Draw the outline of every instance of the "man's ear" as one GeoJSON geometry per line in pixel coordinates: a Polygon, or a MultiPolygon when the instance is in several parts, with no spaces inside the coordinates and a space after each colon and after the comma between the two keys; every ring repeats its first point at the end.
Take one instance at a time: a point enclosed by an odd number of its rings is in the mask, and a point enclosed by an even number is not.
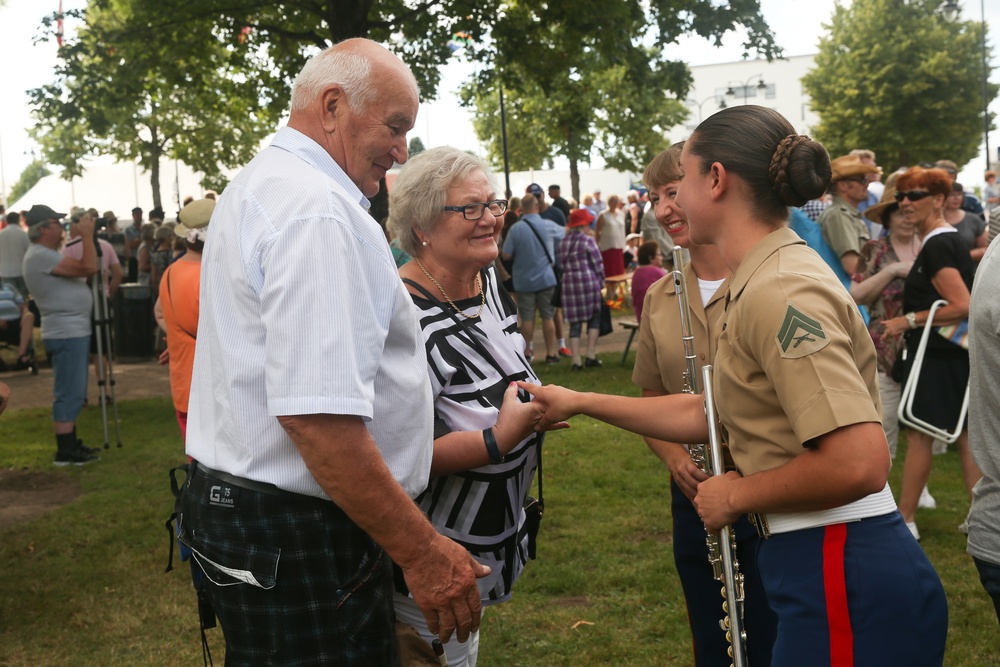
{"type": "Polygon", "coordinates": [[[321,119],[324,130],[331,133],[336,130],[339,121],[343,116],[347,107],[347,99],[344,90],[338,85],[332,85],[322,91],[320,95],[321,109],[321,119]]]}

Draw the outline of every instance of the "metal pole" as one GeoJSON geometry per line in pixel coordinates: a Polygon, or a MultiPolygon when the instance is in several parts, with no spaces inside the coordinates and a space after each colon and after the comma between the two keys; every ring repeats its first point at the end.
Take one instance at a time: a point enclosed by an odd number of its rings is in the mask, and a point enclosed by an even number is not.
{"type": "Polygon", "coordinates": [[[990,170],[991,166],[989,139],[989,113],[987,54],[986,32],[984,0],[981,0],[981,37],[982,59],[982,90],[984,118],[984,143],[986,163],[986,171],[990,170]]]}
{"type": "Polygon", "coordinates": [[[2,135],[0,135],[0,201],[5,209],[8,203],[7,198],[5,179],[3,162],[3,158],[2,135]]]}
{"type": "Polygon", "coordinates": [[[498,86],[499,94],[499,101],[501,121],[501,129],[504,173],[505,179],[505,196],[509,198],[512,194],[510,187],[509,167],[508,158],[508,148],[506,128],[505,107],[502,83],[498,86]]]}

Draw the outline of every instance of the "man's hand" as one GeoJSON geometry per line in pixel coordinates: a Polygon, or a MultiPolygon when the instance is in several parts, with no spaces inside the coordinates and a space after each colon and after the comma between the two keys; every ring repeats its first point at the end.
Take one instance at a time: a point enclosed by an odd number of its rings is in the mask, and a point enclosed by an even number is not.
{"type": "Polygon", "coordinates": [[[10,391],[9,386],[4,383],[0,382],[0,415],[4,412],[7,407],[9,403],[10,391]]]}
{"type": "Polygon", "coordinates": [[[82,216],[77,224],[77,228],[82,238],[94,240],[95,223],[94,219],[87,215],[82,216]]]}
{"type": "Polygon", "coordinates": [[[482,606],[481,599],[476,580],[489,574],[491,569],[475,561],[466,549],[449,539],[438,534],[430,547],[424,551],[425,556],[416,561],[412,567],[403,569],[405,580],[414,600],[423,613],[430,631],[438,635],[443,643],[447,643],[456,631],[460,642],[466,642],[471,632],[479,630],[482,606]]]}

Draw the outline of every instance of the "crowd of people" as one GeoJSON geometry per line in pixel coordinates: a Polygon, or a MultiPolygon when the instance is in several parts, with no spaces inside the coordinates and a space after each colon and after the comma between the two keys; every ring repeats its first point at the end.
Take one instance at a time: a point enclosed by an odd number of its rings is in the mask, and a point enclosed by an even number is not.
{"type": "Polygon", "coordinates": [[[31,361],[20,332],[32,329],[29,296],[40,310],[43,342],[55,374],[53,421],[59,466],[95,461],[74,427],[85,397],[94,294],[112,296],[124,280],[149,285],[166,342],[174,406],[191,464],[179,503],[178,535],[203,575],[204,592],[225,634],[227,664],[406,664],[444,652],[449,666],[475,666],[484,609],[507,601],[534,552],[542,515],[542,451],[546,435],[583,413],[640,435],[669,471],[674,557],[688,611],[696,666],[726,664],[735,638],[719,631],[722,608],[705,534],[732,526],[745,594],[746,644],[750,664],[908,664],[942,664],[947,630],[946,592],[918,542],[915,514],[930,474],[934,437],[905,419],[907,449],[899,506],[887,482],[899,436],[895,405],[913,367],[919,335],[940,298],[933,322],[941,331],[923,356],[913,405],[924,421],[955,431],[971,503],[968,546],[1000,619],[1000,464],[997,367],[996,192],[988,173],[985,206],[977,212],[948,161],[899,169],[884,183],[873,152],[861,149],[834,159],[772,109],[749,105],[725,109],[703,121],[688,140],[660,152],[644,170],[645,193],[565,199],[559,186],[529,185],[522,197],[502,197],[488,164],[467,152],[442,146],[408,160],[406,138],[419,109],[417,82],[403,61],[375,42],[351,38],[310,58],[294,81],[289,122],[228,186],[223,196],[186,203],[175,226],[133,210],[133,225],[118,233],[113,215],[74,209],[68,216],[38,204],[25,214],[21,274],[0,273],[18,332],[18,361],[31,361]],[[576,392],[540,382],[534,367],[534,328],[540,317],[547,365],[569,356],[573,372],[601,366],[596,347],[609,290],[630,262],[639,340],[632,376],[641,398],[576,392]],[[713,393],[724,438],[719,475],[693,454],[712,438],[704,401],[713,393]],[[392,165],[403,165],[389,192],[388,236],[367,211],[392,165]],[[959,417],[969,383],[976,389],[967,421],[959,417]],[[92,291],[84,281],[100,271],[107,279],[92,291]],[[712,364],[707,395],[699,370],[712,364]],[[98,218],[108,225],[105,240],[95,234],[98,218]]]}
{"type": "MultiPolygon", "coordinates": [[[[121,286],[127,281],[149,286],[149,313],[159,301],[159,282],[169,266],[189,250],[175,232],[175,222],[164,222],[162,209],[150,210],[150,222],[144,224],[142,208],[132,210],[132,225],[120,232],[114,212],[74,207],[67,213],[58,212],[46,205],[36,204],[26,211],[5,213],[0,238],[0,329],[5,343],[17,346],[13,369],[30,368],[37,373],[34,329],[39,328],[45,359],[53,370],[53,427],[56,441],[55,466],[84,465],[99,459],[96,448],[86,446],[76,430],[76,418],[87,403],[88,365],[92,359],[103,403],[111,404],[110,358],[115,354],[114,305],[121,286]]],[[[153,330],[151,325],[128,335],[143,335],[153,330]]]]}

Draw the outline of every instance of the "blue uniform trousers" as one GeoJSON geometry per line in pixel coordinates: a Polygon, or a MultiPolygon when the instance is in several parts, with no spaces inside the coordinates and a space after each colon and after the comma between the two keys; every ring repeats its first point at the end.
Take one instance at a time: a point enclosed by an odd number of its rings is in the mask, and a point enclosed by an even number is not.
{"type": "MultiPolygon", "coordinates": [[[[684,592],[692,635],[696,667],[730,667],[732,661],[727,655],[728,643],[719,623],[723,616],[722,584],[714,578],[713,569],[709,562],[705,528],[692,503],[671,479],[674,560],[684,592]]],[[[744,626],[747,636],[747,655],[749,664],[755,667],[767,667],[771,662],[771,649],[776,631],[777,619],[768,605],[756,568],[757,533],[745,516],[735,524],[737,543],[736,555],[744,579],[744,626]]]]}
{"type": "Polygon", "coordinates": [[[898,511],[857,521],[776,534],[760,542],[757,563],[769,603],[778,617],[778,631],[773,651],[772,667],[830,666],[843,667],[941,666],[943,660],[947,627],[947,604],[941,581],[921,548],[909,533],[898,511]]]}

